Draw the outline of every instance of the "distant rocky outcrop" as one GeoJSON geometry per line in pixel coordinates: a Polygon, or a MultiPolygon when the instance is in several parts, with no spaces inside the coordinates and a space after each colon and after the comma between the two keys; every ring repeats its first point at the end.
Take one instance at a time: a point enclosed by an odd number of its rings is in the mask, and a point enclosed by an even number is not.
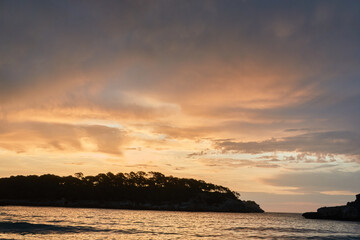
{"type": "Polygon", "coordinates": [[[74,207],[99,208],[126,209],[151,210],[197,211],[224,212],[255,212],[259,213],[264,211],[254,201],[244,201],[239,199],[239,194],[226,187],[216,185],[200,180],[182,178],[178,178],[171,176],[166,176],[158,172],[140,172],[120,173],[114,174],[110,173],[104,174],[102,173],[95,176],[85,176],[81,173],[77,173],[75,177],[71,176],[62,177],[49,174],[38,176],[34,175],[26,176],[13,176],[9,178],[0,178],[0,205],[37,206],[74,207]]]}
{"type": "Polygon", "coordinates": [[[328,207],[323,207],[318,209],[317,212],[307,212],[302,215],[304,217],[310,219],[326,219],[337,220],[356,221],[360,221],[360,194],[356,195],[356,200],[353,202],[348,202],[347,205],[342,206],[328,207]]]}

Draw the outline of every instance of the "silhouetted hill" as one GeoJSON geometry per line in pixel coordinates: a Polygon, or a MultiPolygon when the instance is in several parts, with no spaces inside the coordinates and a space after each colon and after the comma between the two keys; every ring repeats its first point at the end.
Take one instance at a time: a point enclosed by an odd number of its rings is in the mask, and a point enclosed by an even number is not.
{"type": "Polygon", "coordinates": [[[318,209],[317,212],[308,212],[303,214],[304,218],[315,219],[326,219],[339,220],[356,221],[360,221],[360,194],[356,195],[356,200],[353,202],[348,202],[347,205],[342,206],[330,207],[323,207],[318,209]]]}
{"type": "Polygon", "coordinates": [[[70,176],[62,177],[50,174],[38,176],[34,175],[26,176],[12,176],[8,178],[0,178],[0,204],[5,205],[55,206],[74,207],[88,207],[132,209],[172,210],[187,211],[208,211],[231,212],[264,212],[254,201],[242,201],[238,199],[239,194],[225,187],[205,182],[201,180],[178,178],[170,176],[166,176],[158,172],[151,172],[147,173],[140,171],[138,172],[122,173],[114,174],[110,172],[106,174],[101,173],[95,176],[85,176],[81,173],[74,174],[76,177],[70,176]]]}

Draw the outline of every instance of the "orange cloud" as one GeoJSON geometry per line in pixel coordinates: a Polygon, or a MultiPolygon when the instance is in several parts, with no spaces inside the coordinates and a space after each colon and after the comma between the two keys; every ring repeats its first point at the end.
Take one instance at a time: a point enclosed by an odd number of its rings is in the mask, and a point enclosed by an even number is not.
{"type": "Polygon", "coordinates": [[[22,153],[35,150],[41,151],[60,152],[80,152],[93,151],[111,154],[121,155],[123,146],[129,143],[130,139],[125,132],[116,128],[112,128],[98,125],[78,125],[36,122],[25,122],[11,123],[2,121],[3,128],[0,132],[0,147],[6,149],[22,153]]]}

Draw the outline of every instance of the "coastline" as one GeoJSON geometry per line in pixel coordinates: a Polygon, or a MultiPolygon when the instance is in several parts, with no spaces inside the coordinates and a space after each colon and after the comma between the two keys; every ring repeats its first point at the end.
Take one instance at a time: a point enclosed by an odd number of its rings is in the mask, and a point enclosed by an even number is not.
{"type": "Polygon", "coordinates": [[[95,176],[84,176],[79,173],[77,177],[69,176],[58,176],[50,174],[46,174],[39,176],[34,175],[24,176],[19,175],[6,178],[0,178],[0,188],[2,193],[0,197],[0,205],[31,206],[44,206],[86,208],[129,209],[138,210],[150,210],[208,212],[239,212],[243,213],[252,212],[264,212],[256,202],[252,201],[244,201],[239,199],[240,194],[222,186],[216,185],[200,180],[172,177],[174,176],[166,176],[158,172],[151,172],[147,173],[141,172],[120,173],[114,174],[110,172],[106,174],[101,173],[95,176]]]}
{"type": "Polygon", "coordinates": [[[221,212],[244,213],[264,213],[264,211],[255,203],[251,201],[235,201],[230,199],[220,204],[212,205],[191,201],[174,204],[175,203],[167,203],[157,204],[133,202],[129,201],[100,201],[88,200],[70,201],[58,200],[54,201],[44,200],[14,200],[7,199],[3,200],[0,200],[0,206],[21,206],[44,207],[54,207],[77,208],[92,208],[105,209],[144,210],[167,211],[201,212],[221,212]]]}
{"type": "Polygon", "coordinates": [[[308,219],[323,219],[330,220],[351,221],[360,221],[360,194],[356,194],[356,200],[353,202],[349,202],[345,205],[341,206],[327,207],[322,207],[318,209],[317,208],[317,212],[307,212],[302,214],[302,216],[308,219]]]}

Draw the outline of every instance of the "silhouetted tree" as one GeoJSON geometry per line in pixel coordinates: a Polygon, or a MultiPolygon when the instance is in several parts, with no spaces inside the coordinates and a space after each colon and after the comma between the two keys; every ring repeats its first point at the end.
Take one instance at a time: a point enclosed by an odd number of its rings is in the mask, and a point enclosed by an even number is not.
{"type": "Polygon", "coordinates": [[[66,176],[62,177],[50,174],[38,176],[34,175],[24,176],[12,176],[8,178],[0,178],[0,199],[46,200],[56,200],[65,199],[70,201],[79,200],[100,200],[119,201],[150,202],[154,203],[169,202],[173,203],[195,199],[199,199],[214,203],[224,201],[227,199],[238,199],[239,194],[225,187],[204,182],[206,181],[184,178],[178,178],[171,176],[167,176],[158,172],[152,172],[146,173],[140,170],[139,172],[121,173],[114,174],[110,172],[106,173],[101,173],[95,176],[85,176],[80,172],[74,174],[74,176],[66,176]]]}

